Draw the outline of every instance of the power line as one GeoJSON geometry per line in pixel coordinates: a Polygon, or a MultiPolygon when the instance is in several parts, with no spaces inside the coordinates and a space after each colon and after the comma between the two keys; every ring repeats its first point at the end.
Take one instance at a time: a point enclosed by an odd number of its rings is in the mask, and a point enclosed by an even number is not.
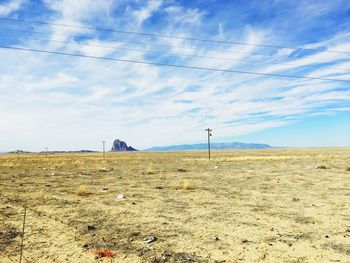
{"type": "MultiPolygon", "coordinates": [[[[132,42],[124,40],[119,40],[121,39],[115,40],[113,38],[113,42],[120,43],[125,43],[135,45],[133,44],[140,45],[152,45],[152,47],[162,47],[171,48],[182,49],[198,51],[206,51],[213,52],[236,54],[247,54],[255,56],[272,57],[291,58],[291,56],[287,55],[274,54],[274,55],[265,53],[255,52],[253,54],[250,52],[235,51],[229,50],[216,49],[202,48],[198,48],[186,46],[171,45],[152,43],[145,42],[133,41],[132,42]]],[[[7,32],[8,31],[27,33],[34,34],[32,33],[39,34],[45,34],[47,33],[35,31],[33,30],[29,31],[14,29],[6,29],[7,32]]],[[[318,58],[317,61],[322,61],[326,63],[332,63],[332,61],[325,59],[318,58]]],[[[348,59],[338,59],[338,63],[340,61],[348,61],[348,59]]],[[[71,35],[65,34],[61,34],[64,36],[69,36],[71,35]]],[[[6,30],[2,28],[1,28],[0,29],[1,30],[6,30]]],[[[219,58],[222,59],[227,59],[225,58],[219,58]]],[[[260,62],[264,62],[263,60],[260,62]]],[[[105,47],[108,48],[108,46],[105,47]]]]}
{"type": "Polygon", "coordinates": [[[150,65],[171,67],[191,69],[210,71],[230,73],[248,74],[252,75],[267,76],[304,79],[315,80],[334,81],[341,82],[350,83],[350,80],[329,78],[314,77],[310,77],[297,75],[277,74],[273,73],[264,73],[258,72],[244,71],[225,69],[210,68],[202,67],[181,65],[156,62],[141,61],[137,60],[122,59],[116,58],[95,56],[78,54],[62,52],[36,49],[25,48],[17,47],[13,47],[0,45],[0,48],[7,49],[17,50],[51,54],[71,56],[85,58],[99,59],[103,60],[123,62],[139,64],[143,64],[150,65]]]}
{"type": "MultiPolygon", "coordinates": [[[[329,67],[326,65],[301,65],[293,63],[279,62],[267,61],[257,60],[241,59],[227,58],[217,57],[198,55],[192,55],[176,53],[170,53],[166,54],[163,52],[129,48],[114,46],[91,44],[80,43],[69,41],[65,41],[55,40],[44,38],[39,38],[23,36],[18,37],[8,36],[4,36],[0,35],[0,38],[19,39],[28,39],[42,41],[46,41],[55,43],[59,43],[69,45],[74,45],[90,47],[96,47],[112,49],[115,51],[119,50],[123,50],[139,52],[144,53],[157,54],[173,56],[188,57],[208,59],[216,60],[231,61],[237,61],[244,62],[261,64],[284,65],[303,67],[329,67]]],[[[345,71],[347,72],[349,70],[345,68],[341,68],[331,67],[334,69],[345,71]]],[[[332,63],[331,61],[327,63],[332,63]]]]}
{"type": "MultiPolygon", "coordinates": [[[[216,49],[202,48],[204,47],[199,48],[187,46],[171,45],[152,43],[136,41],[133,40],[132,42],[124,40],[119,40],[121,39],[115,40],[113,38],[113,42],[120,43],[127,43],[145,45],[150,45],[158,47],[175,48],[190,50],[212,51],[222,53],[244,54],[252,54],[249,52],[236,51],[228,50],[216,49]]],[[[45,34],[44,32],[40,32],[32,30],[30,31],[14,29],[8,29],[0,28],[0,30],[12,31],[17,32],[30,33],[45,34]]],[[[257,55],[270,57],[271,55],[263,53],[254,53],[257,55]]],[[[289,57],[291,56],[279,55],[277,56],[282,57],[289,57]]],[[[61,34],[64,36],[69,36],[71,35],[65,34],[61,34]]]]}
{"type": "Polygon", "coordinates": [[[147,36],[149,37],[166,38],[183,40],[194,41],[198,41],[210,43],[221,44],[241,45],[248,46],[253,46],[269,48],[287,49],[305,51],[320,52],[324,52],[350,55],[350,53],[348,52],[329,50],[321,49],[301,48],[278,45],[257,44],[231,41],[223,41],[219,40],[207,39],[196,38],[176,36],[151,33],[136,32],[132,31],[118,30],[106,28],[94,27],[86,26],[72,25],[57,23],[20,19],[8,18],[4,17],[0,17],[0,20],[4,20],[18,22],[26,23],[39,24],[49,25],[63,27],[84,29],[100,31],[110,32],[126,34],[147,36]]]}

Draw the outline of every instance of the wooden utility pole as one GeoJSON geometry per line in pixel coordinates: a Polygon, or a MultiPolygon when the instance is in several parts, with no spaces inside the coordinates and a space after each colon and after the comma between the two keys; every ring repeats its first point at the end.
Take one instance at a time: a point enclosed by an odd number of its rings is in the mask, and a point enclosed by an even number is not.
{"type": "Polygon", "coordinates": [[[105,158],[105,143],[107,142],[103,141],[102,140],[103,146],[103,158],[105,158]]]}
{"type": "Polygon", "coordinates": [[[211,156],[210,153],[210,137],[212,136],[211,131],[213,131],[209,128],[205,129],[206,132],[207,130],[208,136],[208,154],[209,160],[211,156]]]}
{"type": "Polygon", "coordinates": [[[48,156],[48,147],[46,147],[45,150],[45,155],[47,159],[48,156]]]}

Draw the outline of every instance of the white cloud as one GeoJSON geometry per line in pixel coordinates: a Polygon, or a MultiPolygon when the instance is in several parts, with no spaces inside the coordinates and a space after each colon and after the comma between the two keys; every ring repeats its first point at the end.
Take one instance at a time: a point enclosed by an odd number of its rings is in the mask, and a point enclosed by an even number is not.
{"type": "Polygon", "coordinates": [[[141,7],[142,8],[133,11],[132,13],[134,18],[136,22],[137,28],[139,27],[147,20],[151,17],[153,13],[157,11],[161,6],[163,2],[162,0],[149,0],[151,1],[146,1],[146,2],[145,6],[141,7]]]}
{"type": "Polygon", "coordinates": [[[68,0],[46,0],[44,1],[49,8],[57,12],[63,21],[82,21],[91,19],[102,15],[109,16],[111,11],[115,5],[115,1],[111,0],[101,0],[97,1],[91,0],[78,0],[74,1],[68,0]]]}
{"type": "Polygon", "coordinates": [[[0,4],[0,15],[2,16],[6,16],[20,9],[22,5],[24,2],[24,0],[11,0],[4,3],[5,4],[0,4]]]}
{"type": "MultiPolygon", "coordinates": [[[[209,126],[214,128],[217,140],[288,124],[311,114],[327,114],[348,109],[343,104],[349,101],[349,84],[301,79],[291,79],[185,69],[77,58],[66,56],[48,55],[0,50],[0,59],[6,59],[0,74],[0,119],[7,124],[0,127],[0,143],[2,147],[10,150],[26,146],[30,149],[39,150],[46,146],[58,149],[80,149],[84,148],[99,149],[101,140],[111,141],[117,137],[123,138],[138,148],[161,144],[184,143],[198,140],[200,131],[209,126]],[[18,147],[14,143],[10,136],[17,137],[18,147]]],[[[253,63],[245,62],[260,53],[265,49],[254,46],[224,45],[172,39],[142,39],[151,45],[134,44],[138,39],[129,36],[124,38],[114,35],[110,38],[100,37],[96,30],[90,30],[60,27],[45,27],[54,39],[62,39],[85,45],[68,45],[40,42],[40,48],[99,56],[104,56],[145,61],[156,61],[205,67],[273,73],[285,73],[324,77],[339,76],[350,69],[350,63],[344,60],[344,56],[321,51],[299,56],[289,49],[282,49],[266,63],[253,63]],[[177,56],[182,54],[225,58],[216,60],[197,57],[177,56]],[[155,54],[126,50],[130,48],[159,52],[155,54]],[[115,46],[123,49],[110,49],[102,46],[115,46]],[[75,37],[82,34],[86,37],[82,41],[75,37]],[[154,44],[170,45],[170,47],[159,47],[154,44]],[[132,43],[114,41],[127,39],[132,43]]],[[[121,13],[120,20],[142,27],[157,12],[166,12],[168,17],[159,31],[165,34],[191,37],[205,19],[205,13],[196,9],[189,9],[177,4],[169,5],[160,1],[148,1],[121,13]]],[[[54,11],[55,22],[87,26],[94,25],[95,20],[118,23],[110,17],[118,3],[113,1],[65,1],[46,1],[48,7],[54,11]]],[[[242,33],[219,30],[220,34],[238,41],[257,44],[267,42],[271,37],[271,32],[262,28],[247,27],[242,33]]],[[[330,39],[314,46],[338,50],[349,50],[349,40],[338,35],[334,41],[330,39]]],[[[26,43],[31,46],[39,46],[36,41],[26,43]]]]}
{"type": "Polygon", "coordinates": [[[197,26],[201,24],[205,16],[205,12],[201,11],[198,9],[186,9],[183,7],[179,5],[171,5],[173,6],[168,6],[165,10],[168,14],[168,20],[171,20],[175,25],[178,24],[192,26],[197,26]]]}

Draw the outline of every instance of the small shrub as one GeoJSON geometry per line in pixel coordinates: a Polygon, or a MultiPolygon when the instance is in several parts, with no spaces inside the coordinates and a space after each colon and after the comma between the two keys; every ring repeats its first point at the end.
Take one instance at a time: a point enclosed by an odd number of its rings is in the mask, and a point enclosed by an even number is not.
{"type": "Polygon", "coordinates": [[[184,190],[189,190],[193,189],[190,182],[187,180],[183,181],[182,184],[181,189],[184,190]]]}
{"type": "Polygon", "coordinates": [[[350,167],[348,167],[347,166],[346,171],[350,171],[350,167]]]}
{"type": "Polygon", "coordinates": [[[77,194],[75,195],[82,196],[86,196],[87,194],[87,190],[85,186],[78,186],[75,192],[77,194]]]}
{"type": "Polygon", "coordinates": [[[328,168],[324,165],[319,165],[315,168],[320,169],[326,169],[328,168]]]}
{"type": "Polygon", "coordinates": [[[153,167],[153,164],[151,163],[150,162],[146,170],[147,175],[148,174],[155,174],[153,167]]]}

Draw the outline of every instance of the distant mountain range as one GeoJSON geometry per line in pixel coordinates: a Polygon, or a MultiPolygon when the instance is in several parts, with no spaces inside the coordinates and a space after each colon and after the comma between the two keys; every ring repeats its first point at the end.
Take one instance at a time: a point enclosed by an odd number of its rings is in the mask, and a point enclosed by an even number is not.
{"type": "MultiPolygon", "coordinates": [[[[211,143],[211,149],[216,150],[220,150],[239,149],[266,149],[273,148],[273,147],[267,144],[247,143],[236,142],[233,142],[229,143],[211,143]]],[[[148,149],[144,150],[147,151],[176,151],[197,150],[206,150],[208,146],[207,143],[202,143],[200,144],[192,144],[174,145],[168,146],[152,147],[148,149]]]]}

